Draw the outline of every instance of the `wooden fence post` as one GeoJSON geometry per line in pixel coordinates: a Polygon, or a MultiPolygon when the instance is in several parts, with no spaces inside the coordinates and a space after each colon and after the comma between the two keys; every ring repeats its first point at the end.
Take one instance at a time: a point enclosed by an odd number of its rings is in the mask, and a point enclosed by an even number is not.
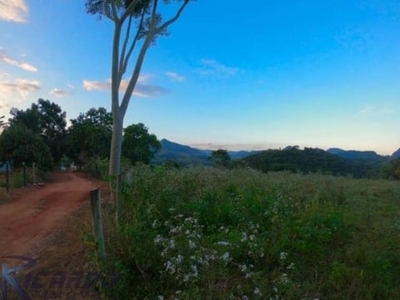
{"type": "Polygon", "coordinates": [[[24,186],[25,188],[27,184],[26,179],[26,165],[24,161],[23,163],[23,176],[24,186]]]}
{"type": "Polygon", "coordinates": [[[90,191],[90,202],[93,220],[93,224],[96,247],[98,252],[98,258],[102,266],[105,262],[106,258],[105,246],[103,232],[103,226],[101,212],[101,206],[100,191],[98,187],[97,189],[90,191]]]}
{"type": "Polygon", "coordinates": [[[6,161],[6,189],[8,193],[9,191],[9,163],[10,162],[6,161]]]}
{"type": "Polygon", "coordinates": [[[32,170],[33,176],[32,174],[33,178],[33,185],[36,185],[36,176],[35,163],[32,163],[32,170]]]}

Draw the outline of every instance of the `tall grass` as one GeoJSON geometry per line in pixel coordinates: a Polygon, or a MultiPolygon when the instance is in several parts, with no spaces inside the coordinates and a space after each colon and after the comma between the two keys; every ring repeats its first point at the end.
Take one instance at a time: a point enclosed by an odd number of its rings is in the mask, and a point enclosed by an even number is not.
{"type": "Polygon", "coordinates": [[[228,170],[201,168],[178,170],[152,169],[143,165],[134,169],[132,185],[125,184],[125,209],[117,229],[112,222],[112,208],[106,208],[105,213],[109,267],[119,275],[116,286],[103,287],[103,293],[111,298],[126,299],[369,299],[397,299],[400,292],[400,182],[377,180],[359,180],[318,175],[304,175],[281,172],[265,174],[250,169],[228,170]]]}

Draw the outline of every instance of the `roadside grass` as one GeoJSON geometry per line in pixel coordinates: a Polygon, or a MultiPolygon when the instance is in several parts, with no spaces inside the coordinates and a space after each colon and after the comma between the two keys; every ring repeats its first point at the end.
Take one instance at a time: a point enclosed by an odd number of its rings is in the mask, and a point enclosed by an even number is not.
{"type": "MultiPolygon", "coordinates": [[[[24,186],[24,174],[22,170],[23,169],[17,169],[9,173],[9,188],[19,188],[24,186]]],[[[29,168],[26,169],[26,173],[25,175],[27,184],[31,184],[33,176],[32,175],[32,170],[29,168]]],[[[6,174],[1,172],[0,177],[0,187],[5,188],[6,188],[7,184],[6,179],[6,174]]]]}
{"type": "Polygon", "coordinates": [[[355,179],[314,174],[307,175],[282,172],[265,174],[249,169],[230,170],[206,168],[195,168],[179,170],[152,169],[145,166],[138,166],[133,171],[132,184],[124,183],[125,209],[118,228],[114,225],[112,207],[106,204],[104,211],[108,257],[108,267],[119,276],[114,285],[100,285],[102,293],[112,299],[348,299],[396,299],[400,293],[400,185],[398,181],[355,179]]]}

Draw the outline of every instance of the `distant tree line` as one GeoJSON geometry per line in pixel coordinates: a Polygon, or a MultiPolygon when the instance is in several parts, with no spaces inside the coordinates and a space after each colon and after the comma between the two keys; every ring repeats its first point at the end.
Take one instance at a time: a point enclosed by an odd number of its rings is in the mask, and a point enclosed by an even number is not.
{"type": "MultiPolygon", "coordinates": [[[[15,167],[19,167],[24,163],[28,165],[35,163],[41,170],[46,171],[58,166],[72,162],[82,166],[94,159],[108,159],[110,154],[110,147],[112,131],[112,114],[102,107],[89,109],[86,113],[80,113],[77,118],[70,120],[71,125],[67,128],[66,113],[58,104],[43,99],[39,100],[26,110],[12,109],[10,118],[7,123],[0,118],[2,130],[0,137],[0,162],[8,161],[15,167]]],[[[124,129],[123,144],[123,156],[133,164],[137,162],[149,163],[155,152],[159,150],[161,145],[156,136],[148,132],[148,129],[143,123],[129,125],[124,129]]]]}
{"type": "Polygon", "coordinates": [[[400,160],[389,161],[388,159],[346,159],[317,148],[305,148],[301,150],[296,146],[292,147],[288,147],[282,150],[268,150],[259,152],[242,159],[243,163],[252,168],[266,172],[275,171],[288,171],[306,173],[314,173],[319,172],[325,174],[340,176],[351,176],[355,178],[399,178],[400,172],[400,160]],[[399,174],[396,176],[396,169],[399,174]]]}
{"type": "MultiPolygon", "coordinates": [[[[112,114],[102,107],[92,108],[69,121],[71,126],[67,127],[66,114],[59,105],[48,100],[39,99],[37,103],[33,103],[26,110],[12,109],[10,118],[5,123],[4,116],[0,118],[0,126],[2,130],[0,137],[0,163],[8,161],[14,167],[21,167],[23,163],[30,165],[34,162],[42,171],[47,171],[53,168],[73,162],[77,165],[84,166],[95,160],[109,160],[112,131],[112,114]]],[[[338,156],[317,148],[306,148],[302,150],[295,146],[279,150],[270,150],[262,151],[239,160],[232,160],[227,150],[219,149],[211,152],[209,159],[201,162],[207,165],[211,164],[217,167],[228,168],[249,167],[266,172],[275,171],[288,171],[306,173],[317,173],[345,176],[351,176],[357,178],[373,178],[400,179],[400,159],[351,159],[338,156]]],[[[122,149],[122,156],[133,165],[138,162],[149,164],[157,151],[161,148],[161,144],[155,135],[148,132],[148,128],[142,123],[128,125],[124,130],[122,149]]],[[[172,160],[166,163],[170,166],[179,166],[172,160]]]]}

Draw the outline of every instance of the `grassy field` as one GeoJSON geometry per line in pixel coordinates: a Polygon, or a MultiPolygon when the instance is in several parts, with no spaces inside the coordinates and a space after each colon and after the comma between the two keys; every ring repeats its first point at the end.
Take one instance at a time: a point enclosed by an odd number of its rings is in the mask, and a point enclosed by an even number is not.
{"type": "Polygon", "coordinates": [[[103,285],[104,293],[115,299],[352,299],[398,299],[400,292],[400,181],[366,180],[318,175],[308,175],[279,172],[265,174],[248,169],[226,170],[207,168],[196,168],[181,170],[152,169],[142,166],[134,170],[132,185],[124,184],[125,212],[117,229],[112,221],[112,209],[105,207],[105,221],[109,267],[119,275],[115,285],[103,285]]]}

